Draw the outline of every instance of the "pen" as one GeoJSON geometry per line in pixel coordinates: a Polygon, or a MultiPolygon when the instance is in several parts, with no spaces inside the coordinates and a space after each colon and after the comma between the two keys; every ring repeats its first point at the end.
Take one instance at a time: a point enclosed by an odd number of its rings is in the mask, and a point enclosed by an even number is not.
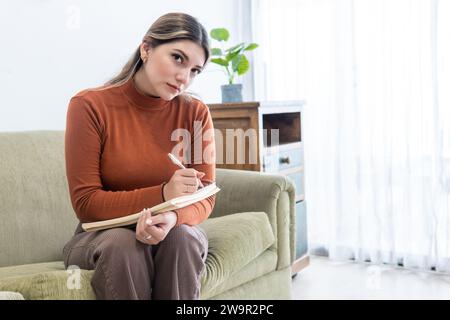
{"type": "MultiPolygon", "coordinates": [[[[182,169],[186,169],[186,168],[173,154],[169,153],[168,154],[168,155],[172,162],[178,166],[182,169]]],[[[200,184],[199,188],[200,188],[204,187],[200,179],[200,184]]]]}
{"type": "Polygon", "coordinates": [[[169,158],[171,159],[173,163],[180,167],[182,169],[186,169],[185,167],[173,154],[169,153],[168,154],[169,158]]]}

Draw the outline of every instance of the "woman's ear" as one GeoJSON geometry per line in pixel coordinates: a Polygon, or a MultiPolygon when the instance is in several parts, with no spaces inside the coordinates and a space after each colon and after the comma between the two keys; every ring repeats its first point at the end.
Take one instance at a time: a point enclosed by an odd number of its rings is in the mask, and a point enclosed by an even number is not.
{"type": "Polygon", "coordinates": [[[151,50],[149,46],[146,42],[142,42],[140,46],[140,54],[141,58],[144,62],[145,63],[149,57],[150,53],[151,50]]]}

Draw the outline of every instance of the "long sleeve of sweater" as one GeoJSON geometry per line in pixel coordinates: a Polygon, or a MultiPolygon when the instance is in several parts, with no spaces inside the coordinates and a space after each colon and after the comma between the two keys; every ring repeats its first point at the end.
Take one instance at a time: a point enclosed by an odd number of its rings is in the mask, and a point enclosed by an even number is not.
{"type": "Polygon", "coordinates": [[[104,132],[104,125],[94,111],[82,98],[73,98],[68,109],[65,139],[65,151],[67,178],[73,207],[80,221],[87,222],[110,219],[134,213],[163,202],[162,193],[162,184],[131,190],[105,190],[102,181],[101,171],[102,143],[104,132]]]}

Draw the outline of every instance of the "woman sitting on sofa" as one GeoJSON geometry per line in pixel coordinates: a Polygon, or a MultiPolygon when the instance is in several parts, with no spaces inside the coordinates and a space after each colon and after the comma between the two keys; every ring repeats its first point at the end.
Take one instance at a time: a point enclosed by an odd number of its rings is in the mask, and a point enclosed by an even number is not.
{"type": "Polygon", "coordinates": [[[214,129],[208,108],[200,101],[183,93],[204,67],[209,58],[208,36],[203,26],[193,17],[178,12],[161,16],[149,29],[137,50],[119,74],[102,87],[83,90],[71,99],[68,110],[65,143],[66,170],[72,204],[80,222],[91,222],[115,218],[144,211],[136,225],[93,232],[83,232],[80,223],[73,237],[64,248],[64,266],[75,265],[83,269],[95,270],[91,284],[98,299],[199,299],[200,279],[205,264],[208,242],[205,233],[197,225],[209,217],[216,200],[213,196],[189,206],[154,216],[145,209],[179,196],[193,193],[201,186],[215,181],[214,137],[203,141],[203,132],[214,129]],[[190,132],[189,149],[200,142],[202,150],[210,150],[209,159],[203,159],[203,152],[183,155],[187,169],[180,169],[169,160],[168,153],[177,153],[179,130],[190,132]]]}

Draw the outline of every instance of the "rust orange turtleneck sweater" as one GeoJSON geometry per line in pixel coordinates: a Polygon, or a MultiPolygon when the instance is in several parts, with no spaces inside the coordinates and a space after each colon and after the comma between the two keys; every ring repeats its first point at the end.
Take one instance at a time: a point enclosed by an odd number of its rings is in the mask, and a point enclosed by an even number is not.
{"type": "MultiPolygon", "coordinates": [[[[214,126],[207,106],[195,98],[189,101],[182,97],[177,97],[170,101],[141,94],[135,87],[133,78],[122,85],[83,90],[71,99],[68,109],[65,142],[66,170],[72,204],[77,216],[81,222],[90,222],[114,218],[136,213],[163,202],[162,187],[164,182],[168,182],[175,171],[179,168],[171,162],[167,155],[182,139],[178,134],[172,142],[171,136],[175,129],[185,129],[189,131],[191,140],[186,143],[191,145],[191,163],[184,166],[206,173],[202,180],[204,185],[215,181],[215,165],[206,163],[201,155],[208,149],[215,160],[214,139],[200,138],[202,148],[201,152],[194,152],[194,121],[199,121],[197,126],[203,133],[214,126]]],[[[181,209],[174,210],[178,216],[177,224],[195,225],[203,221],[211,214],[215,201],[215,195],[206,199],[181,209]]],[[[195,134],[199,135],[200,130],[196,130],[195,134]]]]}

